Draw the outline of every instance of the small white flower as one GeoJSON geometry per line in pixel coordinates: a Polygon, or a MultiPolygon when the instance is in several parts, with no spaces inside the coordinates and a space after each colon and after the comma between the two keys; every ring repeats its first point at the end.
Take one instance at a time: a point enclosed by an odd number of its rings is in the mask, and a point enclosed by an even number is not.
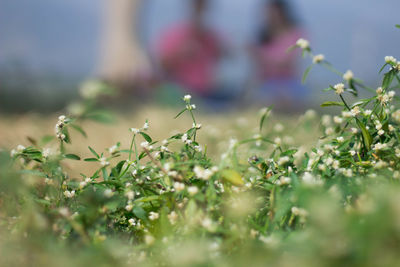
{"type": "Polygon", "coordinates": [[[302,38],[301,38],[297,40],[296,45],[301,48],[304,49],[305,49],[309,48],[309,41],[302,38]]]}
{"type": "Polygon", "coordinates": [[[358,133],[358,129],[353,127],[350,129],[352,134],[357,134],[358,133]]]}
{"type": "Polygon", "coordinates": [[[130,128],[130,131],[134,133],[135,134],[139,134],[140,130],[141,129],[135,128],[130,128]]]}
{"type": "Polygon", "coordinates": [[[201,129],[202,125],[203,124],[197,124],[193,123],[192,126],[192,127],[197,129],[201,129]]]}
{"type": "Polygon", "coordinates": [[[335,122],[333,123],[340,124],[343,122],[343,118],[342,118],[338,116],[334,116],[333,121],[335,122]]]}
{"type": "Polygon", "coordinates": [[[104,191],[104,196],[108,198],[112,197],[114,193],[111,189],[109,189],[109,188],[104,191]]]}
{"type": "Polygon", "coordinates": [[[383,93],[383,88],[382,87],[378,87],[376,90],[376,92],[378,95],[383,93]]]}
{"type": "Polygon", "coordinates": [[[346,81],[349,81],[353,79],[354,75],[352,71],[351,70],[347,70],[343,75],[343,79],[346,81]]]}
{"type": "Polygon", "coordinates": [[[150,149],[149,143],[146,141],[142,142],[141,142],[140,146],[143,148],[148,149],[150,149]]]}
{"type": "Polygon", "coordinates": [[[367,117],[368,116],[372,114],[372,110],[367,109],[367,110],[364,111],[364,113],[367,117]]]}
{"type": "Polygon", "coordinates": [[[192,186],[188,187],[188,192],[190,195],[194,195],[198,193],[198,187],[196,186],[192,186]]]}
{"type": "Polygon", "coordinates": [[[185,188],[185,184],[179,182],[175,182],[174,185],[175,190],[178,192],[183,191],[185,188]]]}
{"type": "Polygon", "coordinates": [[[317,54],[319,55],[315,55],[313,58],[313,62],[314,64],[322,62],[325,58],[326,57],[322,54],[317,54]]]}
{"type": "Polygon", "coordinates": [[[355,106],[351,111],[351,113],[353,117],[357,116],[361,112],[359,106],[355,106]]]}
{"type": "Polygon", "coordinates": [[[385,62],[391,64],[389,63],[395,64],[397,63],[397,59],[392,56],[385,56],[385,62]]]}
{"type": "Polygon", "coordinates": [[[168,213],[168,218],[171,224],[174,225],[176,222],[178,218],[178,214],[174,211],[172,211],[169,215],[168,213]]]}
{"type": "Polygon", "coordinates": [[[100,160],[100,164],[103,166],[108,166],[110,164],[107,160],[107,158],[103,157],[101,157],[100,160]]]}
{"type": "Polygon", "coordinates": [[[382,129],[378,131],[378,135],[380,135],[380,136],[384,134],[385,133],[383,129],[382,129]]]}
{"type": "Polygon", "coordinates": [[[146,121],[143,126],[143,130],[147,130],[149,127],[149,123],[146,121]]]}
{"type": "Polygon", "coordinates": [[[344,91],[345,85],[343,83],[339,83],[334,86],[335,92],[335,93],[339,95],[345,92],[344,91]]]}
{"type": "Polygon", "coordinates": [[[125,206],[125,210],[130,211],[133,209],[133,205],[131,204],[129,204],[125,206]]]}
{"type": "Polygon", "coordinates": [[[284,126],[280,123],[277,123],[274,127],[274,131],[278,132],[279,133],[283,131],[284,130],[284,126]]]}
{"type": "Polygon", "coordinates": [[[278,163],[277,161],[278,165],[283,165],[290,161],[290,158],[288,156],[284,156],[284,157],[279,158],[278,163]]]}
{"type": "Polygon", "coordinates": [[[159,214],[155,212],[151,211],[150,213],[149,211],[149,219],[153,221],[158,219],[159,218],[159,214]]]}
{"type": "Polygon", "coordinates": [[[355,156],[356,155],[356,151],[354,150],[350,150],[349,152],[351,156],[355,156]]]}
{"type": "Polygon", "coordinates": [[[383,150],[387,148],[387,144],[385,143],[381,144],[383,143],[376,143],[373,147],[374,150],[377,151],[383,150]]]}
{"type": "Polygon", "coordinates": [[[192,97],[190,97],[192,96],[188,94],[184,96],[183,100],[186,102],[190,101],[192,97]]]}
{"type": "Polygon", "coordinates": [[[133,200],[135,193],[132,191],[127,191],[125,194],[125,195],[129,200],[133,200]]]}
{"type": "Polygon", "coordinates": [[[129,224],[132,226],[136,226],[136,220],[133,218],[132,218],[128,220],[129,224]]]}
{"type": "Polygon", "coordinates": [[[69,198],[73,198],[75,195],[75,190],[70,190],[72,191],[67,190],[65,191],[63,192],[65,193],[63,193],[65,197],[69,198]]]}
{"type": "Polygon", "coordinates": [[[337,136],[337,141],[340,143],[344,142],[344,137],[340,136],[338,138],[337,136]]]}

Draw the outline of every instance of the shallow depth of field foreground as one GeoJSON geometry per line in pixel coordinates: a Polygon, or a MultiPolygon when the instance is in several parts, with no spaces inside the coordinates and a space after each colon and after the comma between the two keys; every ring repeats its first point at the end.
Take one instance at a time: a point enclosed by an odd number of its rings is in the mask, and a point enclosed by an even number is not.
{"type": "Polygon", "coordinates": [[[104,105],[113,93],[113,86],[98,80],[90,80],[81,85],[81,98],[66,107],[61,113],[0,116],[0,266],[267,266],[400,266],[400,109],[398,93],[400,88],[400,62],[392,56],[383,57],[377,71],[381,73],[380,87],[373,88],[366,84],[351,71],[338,71],[308,40],[301,38],[288,50],[301,53],[310,66],[303,75],[303,82],[317,68],[337,74],[336,81],[321,88],[328,100],[320,103],[321,112],[310,109],[298,115],[281,115],[273,107],[214,115],[201,111],[195,96],[182,94],[178,98],[178,108],[145,107],[122,115],[104,105]]]}

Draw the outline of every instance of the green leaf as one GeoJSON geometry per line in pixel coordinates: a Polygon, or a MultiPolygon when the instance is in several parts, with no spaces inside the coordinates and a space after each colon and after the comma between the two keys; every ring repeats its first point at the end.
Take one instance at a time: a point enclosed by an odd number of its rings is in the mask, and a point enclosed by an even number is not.
{"type": "Polygon", "coordinates": [[[241,175],[236,171],[235,170],[227,169],[228,170],[223,170],[221,173],[222,178],[227,181],[236,186],[240,186],[244,185],[244,182],[241,175]]]}
{"type": "Polygon", "coordinates": [[[357,123],[359,127],[361,130],[363,138],[364,144],[368,151],[371,149],[372,141],[372,137],[370,133],[368,131],[363,123],[359,120],[357,120],[357,123]]]}
{"type": "Polygon", "coordinates": [[[344,106],[344,104],[340,102],[334,101],[327,101],[321,104],[321,107],[336,106],[344,106]]]}
{"type": "Polygon", "coordinates": [[[159,196],[157,195],[150,195],[152,196],[148,196],[140,198],[135,200],[135,202],[147,202],[154,201],[159,199],[159,196]]]}
{"type": "Polygon", "coordinates": [[[87,158],[85,159],[84,160],[84,161],[91,162],[96,162],[99,160],[96,158],[87,158]]]}
{"type": "Polygon", "coordinates": [[[388,64],[389,63],[385,63],[381,68],[379,71],[380,74],[383,70],[388,64]]]}
{"type": "Polygon", "coordinates": [[[68,154],[64,155],[65,158],[75,160],[80,160],[81,159],[78,155],[72,154],[68,154]]]}
{"type": "Polygon", "coordinates": [[[150,143],[152,142],[152,138],[147,134],[143,132],[139,132],[139,134],[141,134],[146,141],[150,143]]]}
{"type": "Polygon", "coordinates": [[[282,153],[281,156],[289,156],[294,154],[299,150],[295,149],[290,149],[292,150],[288,150],[282,153]]]}
{"type": "Polygon", "coordinates": [[[70,126],[80,133],[80,134],[86,138],[87,138],[87,135],[85,131],[79,126],[75,124],[70,124],[70,126]]]}
{"type": "Polygon", "coordinates": [[[308,67],[305,71],[302,77],[302,84],[304,84],[309,73],[312,68],[313,65],[312,65],[308,67]]]}
{"type": "Polygon", "coordinates": [[[95,152],[95,150],[89,146],[88,147],[92,154],[96,156],[96,158],[100,158],[99,154],[95,152]]]}
{"type": "Polygon", "coordinates": [[[111,123],[115,121],[115,119],[113,115],[110,112],[102,110],[98,110],[88,114],[86,117],[89,119],[103,123],[111,123]]]}
{"type": "Polygon", "coordinates": [[[177,118],[187,110],[185,106],[185,108],[177,114],[174,118],[175,120],[177,118]]]}
{"type": "Polygon", "coordinates": [[[259,130],[261,133],[263,125],[266,118],[269,114],[271,109],[269,106],[264,113],[263,113],[261,118],[260,119],[259,130]]]}
{"type": "Polygon", "coordinates": [[[147,218],[145,210],[141,207],[139,206],[135,206],[132,210],[133,214],[140,219],[144,221],[147,221],[147,218]]]}
{"type": "Polygon", "coordinates": [[[382,88],[385,89],[389,88],[389,87],[393,80],[395,76],[395,72],[392,70],[388,72],[384,75],[384,78],[382,82],[382,88]]]}
{"type": "Polygon", "coordinates": [[[395,27],[400,28],[400,24],[396,24],[395,27]]]}

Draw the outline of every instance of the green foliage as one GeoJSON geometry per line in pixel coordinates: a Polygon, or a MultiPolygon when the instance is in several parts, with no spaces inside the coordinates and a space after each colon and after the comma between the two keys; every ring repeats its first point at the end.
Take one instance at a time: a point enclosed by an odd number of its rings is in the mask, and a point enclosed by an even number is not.
{"type": "MultiPolygon", "coordinates": [[[[147,120],[141,128],[131,128],[130,147],[123,147],[120,142],[102,152],[87,146],[92,157],[84,158],[68,151],[71,142],[70,127],[86,137],[82,123],[88,119],[104,122],[110,122],[110,114],[96,107],[99,95],[112,93],[104,83],[94,81],[84,84],[83,99],[68,116],[60,116],[56,124],[56,139],[46,136],[37,140],[30,138],[32,146],[27,147],[19,146],[10,152],[0,151],[0,248],[2,265],[82,265],[127,266],[140,264],[153,266],[238,265],[339,266],[397,266],[400,262],[398,251],[400,247],[400,187],[398,183],[400,176],[400,110],[395,107],[394,89],[399,89],[400,62],[388,57],[382,70],[391,67],[383,77],[382,87],[372,90],[354,77],[352,72],[340,73],[321,55],[315,58],[307,40],[302,40],[294,47],[301,47],[304,56],[311,55],[314,64],[319,64],[338,74],[344,82],[330,87],[325,91],[337,93],[338,101],[326,101],[320,106],[342,108],[340,115],[335,116],[323,115],[320,122],[322,136],[308,152],[301,147],[293,147],[266,126],[271,109],[266,108],[261,111],[258,133],[243,140],[231,139],[229,147],[218,162],[209,158],[196,138],[202,127],[195,120],[195,106],[188,95],[184,97],[185,107],[176,117],[188,114],[193,123],[187,130],[160,141],[152,139],[147,120]],[[97,169],[90,173],[82,173],[80,178],[70,177],[65,167],[72,159],[84,164],[97,165],[97,169]],[[356,96],[359,88],[373,93],[370,97],[348,104],[346,93],[356,96]],[[48,150],[44,145],[52,142],[58,144],[58,150],[48,150]]],[[[300,127],[308,128],[311,120],[316,120],[314,112],[307,112],[299,121],[300,127]]]]}

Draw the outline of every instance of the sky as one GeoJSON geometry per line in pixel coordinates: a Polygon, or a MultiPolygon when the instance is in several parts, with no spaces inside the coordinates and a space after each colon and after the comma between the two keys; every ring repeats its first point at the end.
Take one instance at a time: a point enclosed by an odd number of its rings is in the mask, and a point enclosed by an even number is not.
{"type": "MultiPolygon", "coordinates": [[[[104,0],[0,0],[0,68],[17,63],[39,72],[53,72],[65,75],[84,77],[92,75],[99,58],[101,33],[101,17],[104,0]]],[[[307,33],[307,36],[316,52],[325,54],[326,58],[341,70],[353,69],[357,77],[373,82],[378,79],[377,70],[382,63],[385,55],[392,55],[400,59],[400,30],[395,28],[394,24],[400,24],[397,13],[400,9],[400,0],[292,0],[292,7],[307,33]]],[[[211,25],[217,29],[231,44],[232,49],[237,52],[236,56],[227,63],[229,67],[222,71],[233,77],[245,76],[247,61],[242,49],[252,40],[259,21],[260,0],[214,0],[208,16],[211,25]]],[[[145,0],[144,8],[141,14],[141,39],[148,52],[164,29],[185,18],[187,0],[145,0]]],[[[316,84],[336,79],[321,69],[311,72],[310,81],[316,84]]]]}

